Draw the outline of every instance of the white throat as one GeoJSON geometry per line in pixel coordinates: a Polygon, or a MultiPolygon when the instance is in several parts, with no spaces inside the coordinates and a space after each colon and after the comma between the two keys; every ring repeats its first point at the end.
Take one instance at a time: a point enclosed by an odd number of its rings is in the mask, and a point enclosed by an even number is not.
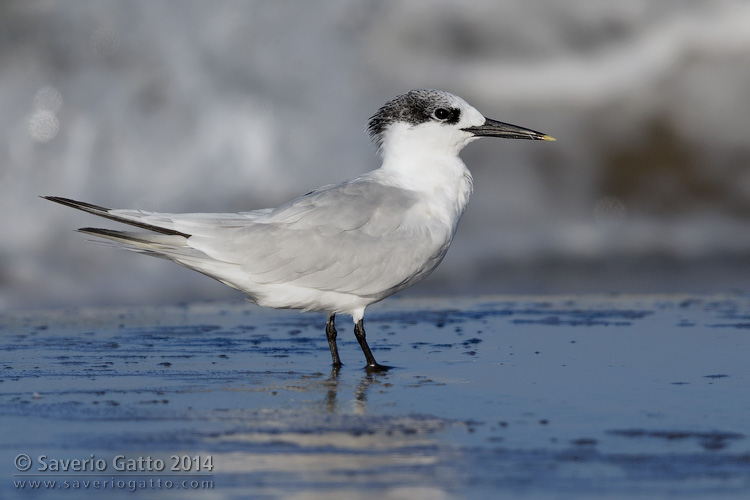
{"type": "Polygon", "coordinates": [[[419,191],[431,191],[461,184],[464,178],[471,180],[471,175],[463,162],[458,155],[461,149],[476,138],[460,131],[447,130],[439,124],[432,124],[415,127],[402,123],[395,123],[386,131],[381,149],[383,161],[381,170],[404,188],[419,191]]]}
{"type": "Polygon", "coordinates": [[[402,123],[395,123],[386,133],[381,150],[383,161],[382,166],[370,174],[379,182],[417,192],[430,211],[455,229],[473,191],[473,177],[458,155],[461,149],[475,138],[459,132],[448,141],[445,136],[446,130],[442,130],[442,137],[429,127],[411,127],[402,123]]]}

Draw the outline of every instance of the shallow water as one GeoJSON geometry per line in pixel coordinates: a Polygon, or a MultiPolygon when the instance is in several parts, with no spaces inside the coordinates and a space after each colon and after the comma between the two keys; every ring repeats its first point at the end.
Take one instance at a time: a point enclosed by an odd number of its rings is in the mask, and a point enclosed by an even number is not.
{"type": "Polygon", "coordinates": [[[391,300],[367,310],[368,339],[379,362],[395,367],[383,374],[368,374],[348,320],[339,318],[339,342],[344,368],[332,373],[321,316],[263,309],[243,303],[198,304],[161,308],[83,309],[7,314],[0,319],[0,419],[0,498],[58,498],[67,488],[71,498],[100,498],[102,494],[144,498],[545,498],[746,498],[750,491],[750,400],[749,396],[750,298],[743,296],[695,296],[538,297],[483,297],[443,300],[391,300]],[[57,480],[53,491],[24,492],[15,484],[37,480],[57,480]],[[45,471],[72,459],[91,460],[78,471],[45,471]],[[32,459],[29,469],[21,472],[13,463],[21,453],[32,459]],[[165,471],[153,470],[157,459],[164,460],[165,471]],[[177,459],[181,472],[169,470],[177,459]]]}

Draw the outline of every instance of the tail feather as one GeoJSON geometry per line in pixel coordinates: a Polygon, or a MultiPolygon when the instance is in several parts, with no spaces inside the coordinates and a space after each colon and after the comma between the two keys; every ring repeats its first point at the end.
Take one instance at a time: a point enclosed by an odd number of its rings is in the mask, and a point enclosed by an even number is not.
{"type": "Polygon", "coordinates": [[[186,238],[182,236],[121,231],[99,228],[86,227],[78,229],[78,231],[84,233],[128,244],[138,244],[157,247],[158,246],[186,246],[186,238]]]}
{"type": "Polygon", "coordinates": [[[86,227],[79,229],[80,232],[103,239],[96,241],[121,248],[175,261],[183,260],[189,261],[206,260],[206,254],[194,249],[187,244],[187,240],[191,235],[177,231],[171,228],[158,226],[136,218],[135,213],[132,217],[124,216],[111,209],[67,198],[52,196],[42,196],[42,198],[98,216],[133,226],[150,232],[140,232],[120,231],[100,228],[86,227]]]}
{"type": "MultiPolygon", "coordinates": [[[[46,199],[102,217],[150,231],[144,232],[121,231],[101,228],[85,227],[77,231],[97,238],[94,242],[169,260],[199,272],[237,289],[241,289],[231,278],[239,264],[216,260],[200,250],[191,247],[188,243],[189,234],[143,221],[140,217],[159,215],[145,212],[121,210],[113,210],[103,207],[65,198],[50,196],[42,196],[46,199]]],[[[159,220],[158,218],[150,217],[148,221],[159,220]]],[[[170,220],[165,219],[165,225],[170,220]]]]}
{"type": "Polygon", "coordinates": [[[78,230],[79,232],[107,240],[107,243],[117,247],[175,261],[182,261],[186,264],[190,261],[206,261],[205,253],[189,247],[184,236],[119,231],[107,229],[86,227],[78,230]]]}
{"type": "Polygon", "coordinates": [[[143,229],[166,235],[179,236],[187,238],[192,235],[177,231],[173,229],[150,224],[137,219],[125,217],[119,215],[113,214],[111,209],[62,197],[50,196],[42,196],[42,198],[95,215],[143,229]]]}

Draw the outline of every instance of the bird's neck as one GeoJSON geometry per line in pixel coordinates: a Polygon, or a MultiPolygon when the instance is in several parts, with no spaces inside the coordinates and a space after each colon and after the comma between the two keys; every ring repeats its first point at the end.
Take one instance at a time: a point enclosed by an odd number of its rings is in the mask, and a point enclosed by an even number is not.
{"type": "Polygon", "coordinates": [[[405,123],[397,122],[386,129],[382,136],[381,153],[383,160],[380,170],[401,187],[445,199],[446,202],[459,203],[462,211],[472,190],[473,181],[470,173],[458,155],[461,149],[475,138],[469,135],[455,131],[451,132],[433,127],[412,127],[405,123]]]}
{"type": "Polygon", "coordinates": [[[463,162],[457,154],[428,148],[404,148],[400,150],[391,149],[384,151],[382,166],[373,173],[379,182],[409,190],[418,194],[425,205],[454,229],[458,222],[468,202],[473,189],[473,178],[463,162]]]}

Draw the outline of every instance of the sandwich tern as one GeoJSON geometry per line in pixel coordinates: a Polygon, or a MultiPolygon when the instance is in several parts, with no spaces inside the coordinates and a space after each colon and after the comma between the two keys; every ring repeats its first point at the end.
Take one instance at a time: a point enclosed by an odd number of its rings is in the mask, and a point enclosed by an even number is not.
{"type": "Polygon", "coordinates": [[[444,91],[419,88],[388,101],[370,119],[367,129],[383,161],[379,168],[338,184],[326,185],[276,208],[236,213],[160,213],[127,209],[112,209],[51,195],[45,199],[136,227],[142,231],[120,231],[86,227],[78,231],[107,240],[111,245],[170,260],[209,276],[240,291],[260,306],[323,312],[328,316],[325,329],[334,368],[341,367],[336,341],[337,335],[334,322],[336,314],[349,314],[355,323],[354,332],[366,359],[366,369],[373,372],[388,368],[377,363],[367,343],[363,320],[366,307],[412,285],[428,276],[444,258],[473,189],[473,178],[458,154],[467,144],[483,136],[518,139],[555,140],[547,134],[486,118],[460,97],[444,91]]]}

